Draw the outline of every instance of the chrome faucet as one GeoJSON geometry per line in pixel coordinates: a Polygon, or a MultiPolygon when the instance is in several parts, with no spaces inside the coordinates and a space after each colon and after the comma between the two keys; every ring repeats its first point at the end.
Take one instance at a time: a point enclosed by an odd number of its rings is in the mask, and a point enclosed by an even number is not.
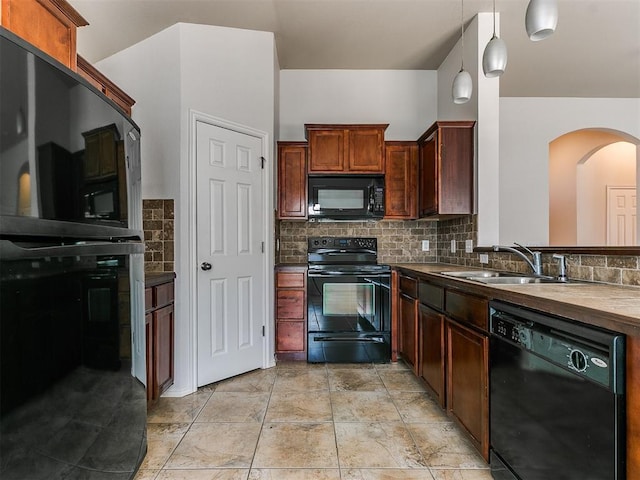
{"type": "Polygon", "coordinates": [[[532,261],[522,252],[512,247],[506,246],[494,245],[493,250],[497,252],[500,251],[507,251],[513,253],[517,255],[527,262],[532,269],[535,275],[542,275],[542,256],[541,252],[537,251],[532,251],[528,248],[524,246],[514,242],[514,244],[520,247],[530,254],[532,258],[532,261]]]}

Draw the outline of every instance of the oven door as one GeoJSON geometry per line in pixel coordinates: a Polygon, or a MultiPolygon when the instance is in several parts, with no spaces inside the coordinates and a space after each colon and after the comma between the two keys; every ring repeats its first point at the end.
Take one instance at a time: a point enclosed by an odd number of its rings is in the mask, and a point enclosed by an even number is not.
{"type": "Polygon", "coordinates": [[[319,274],[309,273],[307,284],[308,326],[308,362],[383,363],[390,361],[390,343],[389,274],[319,274]]]}

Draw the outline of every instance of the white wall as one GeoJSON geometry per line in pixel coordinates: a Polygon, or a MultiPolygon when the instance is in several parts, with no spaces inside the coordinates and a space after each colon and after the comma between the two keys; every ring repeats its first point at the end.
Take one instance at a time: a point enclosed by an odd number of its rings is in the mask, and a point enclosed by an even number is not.
{"type": "MultiPolygon", "coordinates": [[[[176,309],[174,384],[165,394],[179,396],[195,391],[194,335],[195,321],[191,300],[195,291],[193,258],[195,198],[192,187],[194,171],[190,166],[190,109],[265,132],[270,140],[266,154],[268,162],[273,162],[275,84],[277,79],[273,33],[191,24],[176,24],[101,62],[96,66],[137,101],[132,113],[142,132],[143,198],[174,198],[176,202],[175,215],[175,233],[176,309]]],[[[267,211],[272,212],[273,179],[268,173],[267,211]]],[[[267,232],[273,228],[272,215],[268,214],[267,232]]],[[[267,237],[267,252],[273,251],[267,237]]],[[[268,275],[268,289],[272,289],[272,281],[268,275]]]]}
{"type": "Polygon", "coordinates": [[[611,129],[628,134],[631,142],[640,144],[640,99],[531,98],[502,97],[500,101],[500,151],[499,182],[500,243],[509,244],[515,242],[534,245],[548,245],[549,206],[548,163],[550,142],[563,134],[587,128],[611,129]]]}
{"type": "MultiPolygon", "coordinates": [[[[476,208],[478,215],[478,245],[489,245],[497,243],[497,237],[499,217],[498,212],[498,197],[494,193],[498,191],[499,145],[499,78],[485,78],[482,69],[482,58],[485,46],[493,35],[493,15],[489,13],[478,13],[465,30],[464,39],[464,67],[470,74],[473,80],[474,88],[471,100],[464,104],[454,104],[452,100],[452,88],[453,80],[460,69],[461,59],[462,39],[458,41],[438,70],[438,120],[476,120],[476,177],[477,189],[476,208]]],[[[499,14],[496,14],[496,31],[499,35],[499,14]]]]}
{"type": "Polygon", "coordinates": [[[390,124],[385,133],[385,140],[416,140],[437,119],[436,86],[436,71],[380,70],[281,70],[280,75],[280,134],[278,140],[287,141],[304,141],[304,123],[379,123],[390,124]]]}

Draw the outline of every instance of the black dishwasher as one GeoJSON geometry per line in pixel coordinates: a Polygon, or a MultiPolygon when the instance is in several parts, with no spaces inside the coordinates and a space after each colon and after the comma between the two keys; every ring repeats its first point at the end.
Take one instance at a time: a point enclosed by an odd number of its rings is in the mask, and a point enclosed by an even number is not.
{"type": "Polygon", "coordinates": [[[501,302],[491,302],[490,381],[491,471],[495,480],[621,480],[625,478],[625,456],[624,335],[588,326],[501,302]]]}

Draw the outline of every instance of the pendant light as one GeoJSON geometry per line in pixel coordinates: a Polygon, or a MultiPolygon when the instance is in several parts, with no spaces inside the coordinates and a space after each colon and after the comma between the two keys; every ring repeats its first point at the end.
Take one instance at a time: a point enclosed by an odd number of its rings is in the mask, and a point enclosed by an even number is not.
{"type": "Polygon", "coordinates": [[[468,72],[464,70],[464,0],[462,0],[461,21],[461,36],[462,40],[461,51],[461,68],[460,70],[454,79],[452,87],[452,96],[454,104],[462,104],[468,102],[471,97],[473,89],[473,85],[471,76],[468,72]]]}
{"type": "Polygon", "coordinates": [[[526,30],[530,40],[535,41],[542,40],[553,34],[556,28],[558,19],[558,9],[557,0],[530,0],[526,10],[525,23],[526,30]]]}
{"type": "Polygon", "coordinates": [[[495,0],[493,2],[493,36],[485,48],[482,62],[484,75],[489,78],[501,76],[505,71],[507,63],[507,50],[506,43],[496,35],[495,27],[496,25],[495,0]]]}

